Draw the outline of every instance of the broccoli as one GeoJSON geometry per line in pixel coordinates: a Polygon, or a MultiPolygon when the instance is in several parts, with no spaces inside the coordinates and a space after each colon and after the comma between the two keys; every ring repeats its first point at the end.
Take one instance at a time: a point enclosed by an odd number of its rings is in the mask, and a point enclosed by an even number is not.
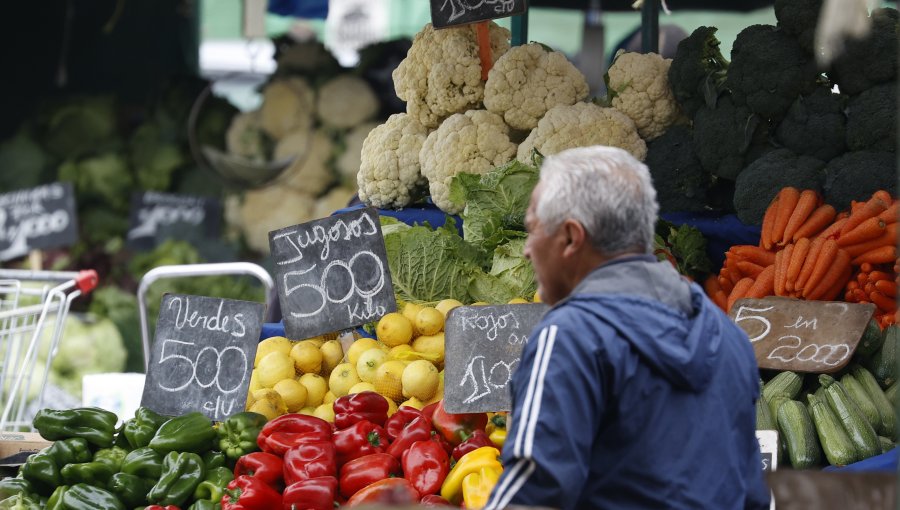
{"type": "Polygon", "coordinates": [[[844,50],[834,61],[828,75],[838,86],[841,92],[853,96],[877,84],[894,80],[897,74],[898,58],[897,44],[898,16],[897,10],[892,8],[880,8],[871,12],[871,29],[868,35],[860,39],[849,39],[846,43],[844,50]]]}
{"type": "Polygon", "coordinates": [[[738,177],[735,185],[734,204],[738,218],[746,225],[760,225],[766,209],[774,197],[782,188],[790,186],[800,189],[812,189],[821,192],[824,176],[822,161],[803,155],[799,156],[787,149],[777,149],[766,154],[749,165],[738,177]]]}
{"type": "Polygon", "coordinates": [[[825,169],[824,197],[826,202],[832,205],[839,211],[849,209],[852,200],[860,201],[868,199],[875,191],[883,189],[889,192],[892,196],[896,195],[897,184],[896,179],[897,162],[895,153],[882,152],[856,151],[847,153],[829,162],[825,169]]]}
{"type": "Polygon", "coordinates": [[[51,156],[44,151],[27,130],[21,129],[12,137],[0,142],[0,192],[33,187],[45,182],[52,180],[47,174],[52,169],[51,156]]]}
{"type": "MultiPolygon", "coordinates": [[[[70,160],[61,164],[58,170],[58,180],[73,182],[77,196],[81,199],[86,198],[90,201],[94,201],[118,212],[127,212],[131,193],[134,184],[130,170],[124,157],[116,153],[108,152],[97,156],[76,161],[70,160]]],[[[85,205],[80,202],[79,207],[85,205]]]]}
{"type": "Polygon", "coordinates": [[[809,95],[798,97],[791,106],[786,116],[776,128],[775,135],[778,142],[785,147],[798,154],[804,154],[826,162],[845,152],[845,131],[846,119],[843,111],[846,101],[846,96],[832,93],[828,86],[819,86],[809,95]]]}
{"type": "Polygon", "coordinates": [[[62,159],[76,159],[109,149],[114,149],[118,143],[117,134],[117,117],[114,98],[105,96],[93,96],[89,97],[75,97],[51,101],[43,105],[37,116],[38,131],[42,134],[42,143],[50,153],[62,159]]]}
{"type": "Polygon", "coordinates": [[[751,146],[762,144],[767,136],[767,123],[744,106],[737,106],[729,95],[723,95],[713,107],[703,105],[694,117],[693,132],[693,145],[699,159],[704,168],[713,175],[726,179],[734,180],[751,158],[746,157],[751,146]]]}
{"type": "Polygon", "coordinates": [[[176,169],[185,164],[187,157],[177,144],[166,140],[166,134],[157,122],[151,120],[138,127],[132,135],[129,141],[129,155],[131,166],[135,169],[138,185],[145,190],[165,191],[169,189],[172,181],[172,176],[176,169]]]}
{"type": "Polygon", "coordinates": [[[850,99],[847,110],[846,143],[849,150],[854,151],[866,150],[895,152],[897,137],[896,127],[897,89],[895,81],[875,86],[850,99]]]}
{"type": "Polygon", "coordinates": [[[815,33],[823,0],[775,0],[774,11],[778,22],[778,26],[796,38],[801,47],[809,53],[813,53],[815,33]]]}
{"type": "Polygon", "coordinates": [[[679,43],[668,74],[669,82],[676,100],[685,112],[692,116],[704,105],[714,105],[723,85],[729,62],[723,57],[719,48],[720,43],[715,35],[717,28],[701,26],[679,43]]]}
{"type": "Polygon", "coordinates": [[[800,93],[811,93],[815,85],[818,75],[814,59],[786,32],[770,25],[753,25],[745,29],[738,34],[733,45],[730,64],[725,84],[732,92],[735,102],[739,104],[746,104],[750,110],[766,119],[780,119],[800,93]]]}
{"type": "Polygon", "coordinates": [[[648,150],[645,162],[649,169],[654,181],[661,212],[688,211],[699,211],[704,209],[707,191],[712,182],[712,175],[702,167],[693,147],[691,130],[687,127],[680,124],[672,127],[659,137],[648,144],[648,150]]]}

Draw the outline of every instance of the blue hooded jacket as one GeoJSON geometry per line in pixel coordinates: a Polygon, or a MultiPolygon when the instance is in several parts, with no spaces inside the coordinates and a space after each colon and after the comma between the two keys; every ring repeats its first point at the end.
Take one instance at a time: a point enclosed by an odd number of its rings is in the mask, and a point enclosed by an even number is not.
{"type": "Polygon", "coordinates": [[[511,382],[513,403],[508,436],[503,451],[504,471],[485,509],[492,510],[514,504],[569,509],[606,508],[767,509],[770,494],[764,483],[758,443],[755,436],[755,402],[759,395],[759,376],[753,350],[745,334],[705,296],[700,287],[685,280],[667,263],[659,263],[653,256],[637,256],[614,260],[593,271],[568,297],[549,310],[530,336],[511,382]]]}

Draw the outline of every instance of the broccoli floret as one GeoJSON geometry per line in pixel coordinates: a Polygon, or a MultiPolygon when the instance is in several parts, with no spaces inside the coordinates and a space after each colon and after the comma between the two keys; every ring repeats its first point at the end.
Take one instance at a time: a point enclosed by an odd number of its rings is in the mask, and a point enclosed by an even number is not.
{"type": "Polygon", "coordinates": [[[849,101],[847,110],[846,143],[849,150],[854,151],[866,150],[895,152],[897,137],[896,127],[897,91],[896,83],[892,82],[875,86],[855,96],[849,101]]]}
{"type": "Polygon", "coordinates": [[[668,78],[675,98],[684,111],[693,116],[703,104],[713,105],[722,88],[729,62],[721,55],[720,44],[715,35],[717,28],[701,26],[688,37],[679,42],[676,52],[669,70],[668,78]]]}
{"type": "Polygon", "coordinates": [[[823,0],[776,0],[774,6],[775,15],[778,21],[778,26],[782,28],[789,34],[795,37],[802,48],[813,54],[814,37],[823,0]]]}
{"type": "Polygon", "coordinates": [[[739,104],[746,104],[750,110],[766,119],[780,119],[800,93],[811,93],[815,85],[818,74],[813,58],[786,32],[770,25],[753,25],[740,32],[735,39],[731,55],[732,61],[729,67],[725,84],[732,92],[735,102],[739,104]]]}
{"type": "Polygon", "coordinates": [[[898,14],[897,10],[892,8],[880,8],[871,12],[871,31],[861,39],[849,39],[846,43],[844,50],[834,61],[828,75],[839,87],[842,93],[855,95],[877,84],[894,80],[897,74],[898,58],[897,46],[898,14]]]}
{"type": "Polygon", "coordinates": [[[703,105],[694,117],[693,132],[693,145],[701,163],[708,172],[723,179],[734,180],[750,160],[747,156],[748,150],[755,145],[763,144],[767,136],[767,124],[745,106],[737,106],[729,95],[725,95],[718,100],[714,107],[703,105]]]}
{"type": "Polygon", "coordinates": [[[897,167],[896,154],[888,152],[880,152],[859,151],[847,153],[830,161],[825,169],[824,197],[826,202],[832,205],[839,211],[849,209],[852,200],[860,201],[868,199],[875,191],[883,189],[896,196],[897,183],[896,173],[897,167]]]}
{"type": "Polygon", "coordinates": [[[661,212],[688,211],[700,211],[704,209],[707,191],[712,183],[712,175],[702,167],[693,147],[691,134],[689,127],[677,125],[668,129],[665,133],[648,144],[648,150],[645,162],[651,173],[656,189],[661,212]]]}
{"type": "Polygon", "coordinates": [[[786,115],[775,131],[777,141],[785,147],[798,154],[804,154],[826,162],[845,152],[845,133],[846,119],[843,111],[846,101],[846,96],[835,94],[826,86],[821,86],[808,95],[798,97],[791,106],[786,115]]]}
{"type": "Polygon", "coordinates": [[[766,154],[749,165],[739,176],[735,185],[734,204],[738,218],[746,225],[759,225],[770,202],[782,188],[790,186],[800,189],[810,189],[821,191],[824,178],[824,162],[804,155],[799,156],[786,149],[777,149],[766,154]]]}

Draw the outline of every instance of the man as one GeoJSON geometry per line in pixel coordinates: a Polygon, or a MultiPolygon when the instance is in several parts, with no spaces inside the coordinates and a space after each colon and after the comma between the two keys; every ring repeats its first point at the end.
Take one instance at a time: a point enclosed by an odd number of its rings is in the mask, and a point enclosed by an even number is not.
{"type": "Polygon", "coordinates": [[[647,167],[622,150],[608,146],[571,149],[545,159],[525,217],[529,235],[524,252],[535,268],[541,298],[552,307],[530,336],[512,380],[511,428],[503,450],[504,471],[485,509],[494,510],[512,504],[570,509],[607,508],[768,509],[769,493],[763,482],[759,448],[755,435],[755,401],[759,396],[758,371],[748,337],[707,299],[700,288],[679,275],[670,264],[651,256],[657,212],[656,196],[647,167]]]}

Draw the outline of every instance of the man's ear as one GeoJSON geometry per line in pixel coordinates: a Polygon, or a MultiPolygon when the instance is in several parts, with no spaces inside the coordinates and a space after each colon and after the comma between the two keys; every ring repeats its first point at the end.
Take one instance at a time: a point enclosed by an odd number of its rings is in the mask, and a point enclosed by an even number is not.
{"type": "Polygon", "coordinates": [[[563,252],[563,256],[570,256],[579,252],[585,245],[587,241],[587,235],[583,225],[572,219],[567,219],[561,226],[566,243],[563,252]]]}

